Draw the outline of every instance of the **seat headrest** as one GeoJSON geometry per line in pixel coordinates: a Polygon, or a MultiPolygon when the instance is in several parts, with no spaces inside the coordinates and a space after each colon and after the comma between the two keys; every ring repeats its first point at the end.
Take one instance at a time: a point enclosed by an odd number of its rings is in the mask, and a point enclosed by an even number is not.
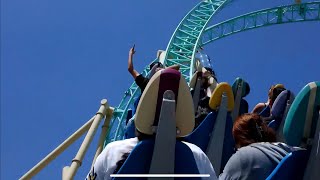
{"type": "Polygon", "coordinates": [[[234,107],[234,98],[231,86],[227,83],[226,82],[222,82],[221,84],[220,82],[214,90],[210,98],[209,105],[211,109],[216,110],[218,109],[221,103],[221,101],[223,93],[225,93],[228,98],[227,109],[228,111],[232,111],[234,107]]]}
{"type": "Polygon", "coordinates": [[[304,141],[310,139],[308,138],[313,138],[315,131],[316,122],[318,118],[320,103],[320,82],[311,82],[304,87],[295,98],[287,115],[284,126],[284,134],[286,141],[289,145],[295,146],[299,146],[304,143],[304,141]]]}
{"type": "Polygon", "coordinates": [[[289,90],[285,90],[281,92],[276,99],[272,107],[271,112],[272,116],[276,118],[281,118],[284,113],[285,109],[286,109],[287,101],[294,98],[294,94],[290,91],[289,90]]]}
{"type": "Polygon", "coordinates": [[[241,97],[243,97],[247,96],[250,92],[250,87],[248,83],[241,78],[239,77],[237,77],[232,85],[232,90],[234,95],[236,95],[239,84],[242,84],[242,93],[241,97]]]}
{"type": "Polygon", "coordinates": [[[136,114],[135,123],[137,130],[145,134],[151,135],[155,133],[155,128],[158,124],[161,108],[162,103],[163,95],[166,90],[170,90],[174,92],[175,96],[176,104],[176,121],[177,133],[178,131],[177,137],[185,136],[192,132],[194,125],[195,118],[194,115],[193,103],[190,91],[185,79],[182,76],[180,72],[172,69],[165,69],[155,73],[150,80],[145,89],[142,95],[138,105],[136,114]]]}

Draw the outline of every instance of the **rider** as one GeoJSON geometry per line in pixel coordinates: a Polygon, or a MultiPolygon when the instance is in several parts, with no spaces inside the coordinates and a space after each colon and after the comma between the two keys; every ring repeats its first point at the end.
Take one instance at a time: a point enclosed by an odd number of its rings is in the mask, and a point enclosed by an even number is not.
{"type": "MultiPolygon", "coordinates": [[[[141,90],[141,92],[142,94],[144,90],[150,79],[149,78],[144,76],[134,69],[133,62],[133,56],[135,53],[135,45],[129,50],[128,65],[128,69],[129,73],[130,73],[141,90]]],[[[149,65],[150,71],[156,64],[157,68],[156,71],[158,71],[165,68],[164,67],[160,62],[154,62],[149,65]]],[[[173,65],[166,68],[171,68],[177,70],[181,69],[179,65],[173,65]]]]}
{"type": "Polygon", "coordinates": [[[222,173],[219,178],[220,179],[254,180],[259,179],[266,179],[271,173],[281,160],[289,153],[293,151],[297,147],[291,147],[283,143],[276,143],[276,136],[274,131],[270,128],[267,125],[261,117],[257,114],[245,114],[239,117],[238,117],[234,124],[232,131],[236,145],[237,151],[228,161],[222,173]]]}
{"type": "Polygon", "coordinates": [[[277,85],[273,85],[269,88],[268,95],[268,99],[266,103],[258,103],[254,108],[252,111],[252,113],[256,113],[261,115],[264,117],[266,117],[270,116],[270,112],[273,104],[278,95],[284,90],[285,90],[285,88],[283,84],[275,84],[277,85]],[[267,111],[265,109],[266,108],[268,108],[267,111]],[[264,112],[262,111],[266,111],[267,112],[264,112]],[[264,113],[262,114],[259,113],[263,113],[262,112],[264,113]]]}
{"type": "MultiPolygon", "coordinates": [[[[205,67],[205,71],[203,72],[203,76],[201,85],[200,94],[198,106],[195,112],[195,128],[197,128],[206,117],[212,110],[209,106],[209,102],[212,92],[214,89],[217,83],[217,80],[215,72],[211,69],[213,68],[205,67]],[[211,77],[213,77],[214,81],[211,85],[209,82],[211,77]],[[212,88],[210,87],[213,86],[212,88]]],[[[193,93],[192,90],[191,93],[193,93]]]]}

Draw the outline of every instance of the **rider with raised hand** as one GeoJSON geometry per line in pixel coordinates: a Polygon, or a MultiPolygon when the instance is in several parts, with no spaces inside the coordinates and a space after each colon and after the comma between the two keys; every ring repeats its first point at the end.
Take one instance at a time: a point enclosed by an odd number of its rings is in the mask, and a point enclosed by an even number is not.
{"type": "MultiPolygon", "coordinates": [[[[135,80],[136,84],[138,85],[141,90],[141,94],[143,92],[150,79],[147,77],[145,77],[136,70],[134,69],[133,62],[133,55],[134,55],[136,51],[135,50],[135,45],[133,45],[133,47],[129,49],[128,66],[128,70],[129,72],[135,80]]],[[[149,65],[150,70],[155,66],[157,66],[156,71],[156,72],[164,68],[163,64],[162,64],[159,62],[154,62],[149,65]]],[[[168,67],[167,68],[178,70],[180,69],[180,66],[178,65],[173,65],[168,67]]]]}

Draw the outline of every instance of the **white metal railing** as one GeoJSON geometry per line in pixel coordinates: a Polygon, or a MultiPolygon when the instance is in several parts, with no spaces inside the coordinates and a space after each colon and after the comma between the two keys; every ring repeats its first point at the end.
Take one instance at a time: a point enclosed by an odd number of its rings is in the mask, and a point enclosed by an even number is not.
{"type": "Polygon", "coordinates": [[[20,178],[20,180],[29,180],[38,173],[72,144],[78,139],[86,132],[88,132],[70,166],[63,167],[62,180],[72,180],[78,169],[81,165],[82,161],[89,146],[91,142],[102,119],[105,117],[104,123],[102,127],[102,131],[100,135],[99,142],[92,164],[92,167],[97,157],[101,152],[103,148],[104,139],[106,136],[108,128],[112,115],[114,109],[108,105],[108,103],[106,99],[101,100],[101,105],[98,111],[95,116],[94,116],[74,133],[69,137],[55,149],[50,153],[36,165],[20,178]]]}

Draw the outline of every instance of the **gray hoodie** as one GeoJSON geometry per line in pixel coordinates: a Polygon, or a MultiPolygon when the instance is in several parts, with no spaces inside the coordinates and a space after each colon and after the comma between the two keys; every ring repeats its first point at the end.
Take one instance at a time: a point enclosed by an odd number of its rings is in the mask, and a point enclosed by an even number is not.
{"type": "Polygon", "coordinates": [[[259,143],[254,143],[247,146],[241,148],[230,158],[225,167],[222,174],[220,174],[219,179],[223,180],[227,179],[228,180],[241,180],[239,179],[248,180],[253,180],[266,179],[271,173],[278,164],[288,153],[292,152],[295,148],[289,146],[283,143],[271,143],[261,142],[259,143]]]}

